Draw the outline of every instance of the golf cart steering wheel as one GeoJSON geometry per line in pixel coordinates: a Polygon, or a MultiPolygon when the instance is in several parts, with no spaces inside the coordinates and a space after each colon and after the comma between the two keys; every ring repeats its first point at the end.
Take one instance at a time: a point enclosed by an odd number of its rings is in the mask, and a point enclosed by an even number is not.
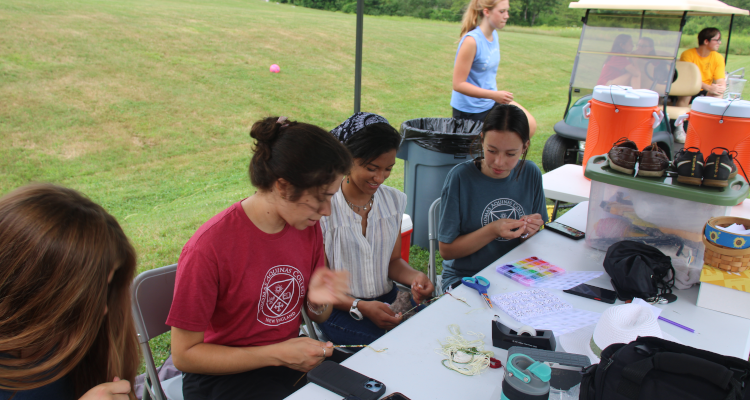
{"type": "Polygon", "coordinates": [[[652,82],[650,90],[654,90],[657,84],[662,84],[666,85],[670,77],[669,74],[669,66],[666,62],[659,60],[649,60],[644,67],[644,71],[646,75],[652,82]],[[649,72],[651,70],[650,66],[652,66],[653,74],[649,72]]]}

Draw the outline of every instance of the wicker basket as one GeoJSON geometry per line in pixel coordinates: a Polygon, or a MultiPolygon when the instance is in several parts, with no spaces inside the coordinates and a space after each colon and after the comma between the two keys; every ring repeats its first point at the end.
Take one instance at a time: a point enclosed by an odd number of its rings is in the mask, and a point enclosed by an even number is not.
{"type": "MultiPolygon", "coordinates": [[[[704,230],[703,242],[705,246],[704,263],[720,269],[732,272],[742,272],[750,267],[750,248],[732,248],[717,244],[715,239],[709,238],[709,226],[715,229],[718,226],[725,227],[735,223],[742,224],[750,228],[750,220],[729,216],[712,218],[708,221],[704,230]]],[[[750,243],[750,235],[740,235],[728,232],[721,231],[720,235],[725,236],[724,241],[729,237],[735,239],[732,243],[750,243]]]]}

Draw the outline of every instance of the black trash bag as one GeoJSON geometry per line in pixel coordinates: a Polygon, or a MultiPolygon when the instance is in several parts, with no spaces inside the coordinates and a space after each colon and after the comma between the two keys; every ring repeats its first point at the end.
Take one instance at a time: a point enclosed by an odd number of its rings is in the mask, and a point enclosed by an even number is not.
{"type": "Polygon", "coordinates": [[[622,301],[631,300],[635,297],[647,299],[670,293],[674,283],[674,269],[671,262],[671,258],[653,246],[633,241],[621,241],[609,246],[603,264],[605,270],[610,276],[618,297],[622,301]]]}
{"type": "Polygon", "coordinates": [[[406,121],[401,124],[401,132],[405,140],[410,140],[414,141],[421,147],[432,151],[449,154],[460,155],[469,155],[471,152],[471,145],[474,140],[481,132],[483,124],[481,121],[447,118],[420,118],[406,121]]]}

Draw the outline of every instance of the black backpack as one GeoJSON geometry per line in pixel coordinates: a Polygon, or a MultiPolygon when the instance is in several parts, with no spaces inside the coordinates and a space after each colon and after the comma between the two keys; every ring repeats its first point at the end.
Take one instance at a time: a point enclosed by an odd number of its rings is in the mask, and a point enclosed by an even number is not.
{"type": "Polygon", "coordinates": [[[587,367],[582,379],[579,400],[585,400],[735,400],[750,399],[750,363],[744,360],[690,347],[655,337],[640,337],[629,344],[612,344],[602,351],[600,363],[587,367]]]}
{"type": "Polygon", "coordinates": [[[635,297],[646,299],[669,293],[674,285],[674,271],[670,257],[665,255],[655,247],[642,243],[627,240],[615,243],[608,248],[603,264],[605,270],[610,276],[618,298],[623,301],[631,300],[635,297]]]}

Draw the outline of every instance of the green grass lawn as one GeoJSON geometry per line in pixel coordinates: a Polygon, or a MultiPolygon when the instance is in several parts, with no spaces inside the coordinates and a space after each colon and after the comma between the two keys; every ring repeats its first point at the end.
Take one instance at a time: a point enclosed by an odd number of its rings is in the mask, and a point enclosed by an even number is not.
{"type": "MultiPolygon", "coordinates": [[[[250,156],[249,125],[267,115],[284,115],[331,129],[351,114],[353,105],[354,45],[355,16],[256,1],[120,1],[73,0],[64,2],[11,0],[0,3],[0,100],[0,170],[0,194],[32,181],[51,181],[78,189],[102,204],[119,219],[138,250],[140,271],[176,262],[181,247],[200,224],[225,207],[253,192],[245,172],[250,156]],[[280,75],[267,72],[272,62],[282,66],[280,75]]],[[[362,109],[382,114],[395,126],[408,119],[423,117],[449,117],[452,66],[459,28],[457,24],[413,19],[365,17],[362,109]]],[[[540,129],[533,141],[530,159],[539,162],[542,146],[553,125],[562,115],[571,65],[576,46],[576,39],[508,32],[501,34],[503,57],[498,78],[501,87],[509,90],[538,117],[540,129]]],[[[403,188],[403,170],[401,162],[388,183],[403,188]]]]}
{"type": "MultiPolygon", "coordinates": [[[[179,1],[167,0],[122,0],[117,2],[98,0],[5,0],[0,3],[0,139],[0,195],[28,182],[49,181],[78,189],[106,207],[120,221],[139,253],[139,272],[176,262],[182,246],[200,225],[216,213],[253,192],[246,174],[250,155],[249,128],[254,121],[267,115],[283,115],[331,129],[353,113],[353,96],[355,16],[254,0],[179,1]],[[270,74],[268,68],[273,62],[281,66],[281,74],[270,74]]],[[[450,117],[451,71],[459,32],[458,23],[389,17],[365,17],[362,110],[385,115],[395,127],[409,119],[423,117],[450,117]]],[[[502,59],[498,75],[499,88],[514,92],[515,98],[535,115],[539,126],[528,158],[540,164],[543,144],[564,111],[569,79],[578,39],[516,32],[500,32],[502,59]]],[[[388,184],[403,189],[403,163],[399,161],[388,184]]],[[[750,65],[750,56],[730,56],[730,69],[750,65]]],[[[413,251],[414,264],[424,268],[425,252],[413,251]]],[[[163,339],[156,359],[162,359],[169,337],[163,339]]]]}

